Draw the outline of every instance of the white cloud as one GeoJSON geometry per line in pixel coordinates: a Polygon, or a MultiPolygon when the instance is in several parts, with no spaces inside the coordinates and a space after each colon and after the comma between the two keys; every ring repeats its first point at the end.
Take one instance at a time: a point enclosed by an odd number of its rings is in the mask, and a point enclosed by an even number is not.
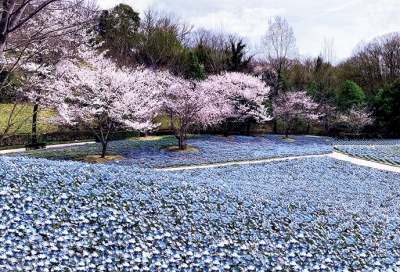
{"type": "MultiPolygon", "coordinates": [[[[223,30],[229,33],[235,33],[241,36],[247,37],[248,41],[255,45],[260,43],[260,39],[267,29],[269,20],[277,15],[283,16],[293,28],[300,53],[317,56],[321,50],[321,44],[325,37],[334,39],[334,45],[339,59],[349,57],[354,47],[362,40],[370,41],[375,36],[395,31],[400,31],[400,5],[394,0],[346,0],[326,1],[304,0],[300,1],[292,0],[283,1],[269,0],[122,0],[120,1],[131,6],[136,10],[141,12],[149,5],[153,4],[168,12],[172,12],[198,27],[203,27],[214,30],[223,30]]],[[[115,0],[98,0],[102,8],[110,8],[118,4],[115,0]]]]}
{"type": "Polygon", "coordinates": [[[132,7],[135,11],[142,12],[150,5],[153,4],[153,0],[106,0],[100,0],[96,1],[98,2],[101,9],[110,9],[116,6],[121,3],[126,4],[132,7]]]}
{"type": "Polygon", "coordinates": [[[282,8],[272,9],[260,7],[256,7],[254,8],[244,8],[239,11],[223,10],[202,15],[204,16],[193,17],[188,20],[198,27],[202,27],[219,32],[222,31],[229,34],[235,34],[244,37],[248,48],[251,48],[252,53],[256,52],[261,39],[268,27],[268,20],[275,17],[275,16],[283,14],[285,10],[282,8]]]}

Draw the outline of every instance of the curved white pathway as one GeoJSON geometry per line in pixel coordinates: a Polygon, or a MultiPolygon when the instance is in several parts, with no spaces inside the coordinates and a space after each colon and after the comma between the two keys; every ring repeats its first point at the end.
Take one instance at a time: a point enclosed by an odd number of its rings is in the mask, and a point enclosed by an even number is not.
{"type": "Polygon", "coordinates": [[[355,164],[359,165],[378,169],[388,171],[400,173],[400,167],[392,166],[379,163],[356,158],[337,152],[334,152],[330,154],[327,154],[327,156],[337,159],[349,162],[355,164]]]}
{"type": "Polygon", "coordinates": [[[344,154],[335,152],[329,154],[315,155],[310,155],[298,156],[275,158],[258,160],[244,161],[236,162],[218,163],[203,165],[186,166],[176,167],[162,168],[158,168],[155,170],[171,171],[206,168],[225,166],[233,165],[252,164],[274,161],[290,160],[295,159],[313,157],[319,157],[328,156],[332,158],[345,161],[362,166],[374,168],[382,170],[400,173],[400,167],[397,167],[378,163],[360,159],[348,156],[344,154]]]}
{"type": "Polygon", "coordinates": [[[321,154],[323,155],[304,155],[300,156],[284,157],[273,158],[257,160],[241,161],[236,161],[221,163],[217,163],[198,165],[186,166],[170,167],[160,168],[156,168],[156,170],[171,171],[181,170],[192,169],[208,168],[233,165],[251,164],[264,163],[264,162],[277,161],[289,160],[302,158],[313,157],[322,157],[327,155],[325,154],[321,154]]]}
{"type": "MultiPolygon", "coordinates": [[[[61,147],[76,146],[88,144],[92,144],[96,142],[92,141],[90,142],[81,142],[66,144],[65,144],[47,145],[46,148],[54,148],[61,147]]],[[[0,150],[0,154],[6,154],[20,152],[26,151],[26,149],[24,148],[19,148],[17,149],[10,149],[0,150]]]]}
{"type": "MultiPolygon", "coordinates": [[[[159,168],[155,170],[172,171],[190,169],[195,169],[216,167],[232,165],[253,164],[274,161],[290,160],[294,159],[312,157],[317,157],[328,156],[332,158],[345,161],[362,166],[388,171],[400,173],[400,167],[392,166],[379,163],[356,158],[335,151],[329,154],[315,155],[294,156],[290,157],[285,157],[257,160],[243,161],[222,163],[218,163],[203,165],[185,166],[179,167],[159,168]]],[[[52,145],[48,145],[47,148],[51,148],[72,146],[88,144],[94,143],[96,142],[81,142],[77,143],[65,144],[52,145]]],[[[25,148],[18,149],[0,150],[0,154],[5,154],[25,151],[25,148]]]]}

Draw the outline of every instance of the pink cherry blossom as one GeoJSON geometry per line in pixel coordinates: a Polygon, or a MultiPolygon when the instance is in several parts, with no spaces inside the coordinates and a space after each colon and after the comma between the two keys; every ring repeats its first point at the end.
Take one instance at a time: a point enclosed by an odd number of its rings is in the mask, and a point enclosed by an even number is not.
{"type": "Polygon", "coordinates": [[[318,104],[313,101],[311,97],[307,95],[305,91],[300,91],[296,92],[280,92],[273,106],[275,119],[276,118],[284,122],[285,132],[287,138],[290,130],[293,126],[296,120],[304,119],[308,121],[318,120],[320,115],[316,111],[318,104]]]}
{"type": "Polygon", "coordinates": [[[212,89],[214,93],[214,107],[218,108],[219,110],[218,114],[220,118],[219,122],[226,136],[228,129],[228,123],[245,123],[248,127],[248,131],[252,122],[261,123],[271,120],[271,117],[268,111],[268,108],[265,103],[268,99],[270,88],[263,83],[260,78],[236,72],[232,72],[219,75],[210,76],[203,84],[204,88],[212,89]]]}
{"type": "Polygon", "coordinates": [[[109,139],[114,131],[122,127],[145,131],[153,129],[159,125],[152,122],[161,104],[159,97],[159,86],[158,75],[146,69],[136,69],[118,68],[111,60],[104,58],[103,54],[98,55],[94,52],[88,51],[82,54],[83,58],[75,61],[65,60],[57,64],[51,92],[47,94],[47,103],[54,106],[60,114],[62,120],[70,124],[80,123],[92,131],[95,136],[103,145],[102,157],[104,157],[109,139]]]}

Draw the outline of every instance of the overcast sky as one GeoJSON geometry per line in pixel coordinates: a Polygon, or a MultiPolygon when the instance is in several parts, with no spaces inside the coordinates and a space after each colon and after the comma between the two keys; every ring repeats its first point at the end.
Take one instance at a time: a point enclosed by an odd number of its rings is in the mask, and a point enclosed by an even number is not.
{"type": "Polygon", "coordinates": [[[268,27],[268,21],[278,15],[286,19],[289,25],[293,27],[296,43],[301,55],[317,56],[321,51],[324,39],[332,39],[338,61],[350,56],[353,50],[359,42],[363,41],[367,42],[376,36],[395,31],[400,31],[400,4],[398,0],[300,0],[283,0],[279,1],[273,0],[97,0],[101,9],[109,9],[120,3],[128,4],[136,11],[142,12],[150,5],[154,5],[165,11],[173,12],[183,19],[193,24],[195,28],[202,27],[212,30],[223,30],[228,33],[237,34],[248,39],[253,48],[260,44],[261,39],[268,27]]]}

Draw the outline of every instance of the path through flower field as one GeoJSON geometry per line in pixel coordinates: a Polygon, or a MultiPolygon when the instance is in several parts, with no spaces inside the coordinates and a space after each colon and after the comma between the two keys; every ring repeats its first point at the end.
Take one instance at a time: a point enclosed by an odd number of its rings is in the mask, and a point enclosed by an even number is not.
{"type": "MultiPolygon", "coordinates": [[[[356,165],[322,154],[312,157],[275,160],[251,164],[232,163],[226,166],[174,171],[163,171],[120,163],[94,164],[26,157],[23,153],[12,156],[0,156],[0,270],[5,271],[63,271],[67,269],[78,271],[255,271],[281,270],[302,271],[360,270],[397,271],[400,267],[400,217],[399,186],[400,174],[356,165]]],[[[127,150],[128,143],[115,143],[114,150],[127,150]]],[[[293,151],[308,148],[308,138],[293,151]]],[[[218,139],[205,144],[223,145],[223,140],[218,139]]],[[[244,138],[240,140],[261,144],[260,140],[244,138]]],[[[140,148],[155,152],[148,143],[140,148]]],[[[321,150],[326,150],[325,141],[320,141],[321,150]]],[[[243,156],[253,155],[245,148],[243,156]]],[[[191,142],[200,146],[201,138],[191,142]]],[[[90,149],[89,145],[78,148],[90,149]]],[[[151,165],[160,165],[158,160],[151,165]]]]}

